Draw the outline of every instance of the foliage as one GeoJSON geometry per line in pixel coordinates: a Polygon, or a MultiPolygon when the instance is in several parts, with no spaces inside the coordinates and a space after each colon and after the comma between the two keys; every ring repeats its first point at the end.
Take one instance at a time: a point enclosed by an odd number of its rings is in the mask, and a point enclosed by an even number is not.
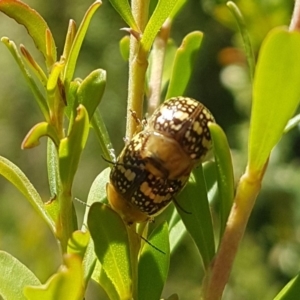
{"type": "MultiPolygon", "coordinates": [[[[43,67],[23,44],[18,49],[15,43],[5,36],[1,40],[13,56],[32,92],[44,119],[33,126],[23,140],[22,149],[38,147],[43,136],[47,139],[47,166],[50,201],[43,202],[44,197],[19,167],[4,157],[0,156],[0,174],[9,181],[22,193],[51,231],[61,250],[62,267],[43,284],[31,270],[6,251],[0,251],[1,268],[5,271],[0,276],[0,295],[7,299],[84,299],[89,282],[93,281],[100,285],[110,299],[160,299],[167,281],[170,259],[187,232],[192,237],[202,260],[203,281],[201,286],[203,299],[220,299],[228,281],[233,262],[253,208],[269,163],[271,153],[282,137],[299,124],[299,115],[294,116],[299,104],[300,86],[298,82],[300,75],[300,34],[298,29],[275,28],[269,31],[261,44],[257,64],[254,57],[257,50],[257,36],[253,47],[251,41],[251,29],[237,6],[232,2],[226,3],[232,13],[231,19],[224,12],[225,5],[216,5],[207,10],[228,26],[232,26],[233,20],[237,22],[249,68],[248,81],[253,83],[252,92],[253,97],[248,142],[248,158],[245,172],[240,178],[234,193],[235,179],[232,156],[225,133],[219,125],[211,124],[210,129],[213,142],[214,161],[207,162],[193,172],[186,187],[176,200],[178,207],[178,212],[173,204],[165,213],[164,220],[153,224],[135,224],[129,227],[117,213],[107,205],[106,185],[109,180],[109,168],[105,169],[97,176],[89,190],[82,224],[78,225],[78,211],[73,203],[75,179],[83,152],[86,147],[91,127],[98,138],[102,156],[105,160],[113,163],[116,159],[105,121],[105,111],[99,109],[107,84],[106,71],[100,68],[92,71],[83,80],[75,77],[78,58],[89,27],[96,12],[102,3],[98,0],[89,7],[77,29],[73,19],[69,23],[62,55],[58,54],[54,35],[41,15],[24,3],[17,0],[0,0],[0,11],[23,25],[43,58],[43,67]],[[179,208],[185,207],[189,213],[179,208]]],[[[111,4],[125,22],[129,28],[122,28],[130,35],[120,41],[120,50],[129,65],[126,136],[129,140],[137,130],[135,120],[131,116],[130,110],[134,111],[138,119],[142,120],[144,105],[150,115],[163,99],[186,94],[193,74],[197,55],[202,45],[203,33],[199,31],[190,32],[183,38],[181,46],[177,47],[169,36],[178,16],[183,12],[187,0],[131,1],[131,7],[127,0],[110,0],[111,4]]],[[[298,275],[277,295],[275,299],[292,299],[299,286],[298,275]]],[[[174,286],[167,299],[180,298],[174,286]]],[[[244,2],[239,0],[243,9],[244,2]]]]}

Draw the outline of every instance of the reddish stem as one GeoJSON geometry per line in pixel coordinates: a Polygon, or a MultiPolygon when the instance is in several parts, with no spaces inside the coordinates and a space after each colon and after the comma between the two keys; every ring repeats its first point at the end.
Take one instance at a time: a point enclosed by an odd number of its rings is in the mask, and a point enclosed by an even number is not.
{"type": "Polygon", "coordinates": [[[289,28],[290,31],[300,31],[300,0],[296,0],[295,2],[294,9],[291,21],[289,28]]]}
{"type": "Polygon", "coordinates": [[[241,178],[237,190],[233,207],[230,214],[220,246],[219,250],[204,281],[203,296],[204,300],[217,300],[221,299],[226,284],[227,284],[235,257],[241,240],[245,231],[248,220],[261,187],[261,183],[267,163],[261,173],[257,174],[250,173],[248,168],[245,173],[241,178]]]}

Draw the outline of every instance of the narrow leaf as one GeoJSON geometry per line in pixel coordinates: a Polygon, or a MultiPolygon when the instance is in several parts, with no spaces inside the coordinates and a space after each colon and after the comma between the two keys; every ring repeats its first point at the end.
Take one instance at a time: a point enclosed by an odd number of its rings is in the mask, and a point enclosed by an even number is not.
{"type": "Polygon", "coordinates": [[[59,154],[60,176],[62,183],[71,186],[77,169],[82,151],[84,149],[88,135],[89,129],[89,120],[87,112],[84,106],[80,105],[77,111],[77,116],[74,122],[73,127],[69,135],[65,138],[61,140],[59,148],[59,154]]]}
{"type": "Polygon", "coordinates": [[[91,120],[97,107],[100,103],[105,89],[106,83],[106,71],[101,69],[97,69],[90,73],[82,82],[77,90],[79,103],[85,106],[89,115],[89,119],[91,120]]]}
{"type": "Polygon", "coordinates": [[[23,294],[23,290],[25,286],[30,285],[39,285],[41,284],[37,277],[24,265],[14,257],[4,251],[0,251],[0,264],[1,268],[0,277],[0,295],[5,299],[25,300],[27,299],[23,294]]]}
{"type": "Polygon", "coordinates": [[[300,278],[299,274],[291,280],[279,293],[274,299],[275,300],[294,300],[299,298],[300,284],[300,278]]]}
{"type": "Polygon", "coordinates": [[[186,4],[188,0],[178,0],[170,16],[171,19],[174,19],[182,9],[185,4],[186,4]]]}
{"type": "Polygon", "coordinates": [[[127,36],[125,36],[120,40],[119,45],[120,52],[123,59],[123,60],[127,62],[129,59],[129,49],[130,41],[130,37],[126,35],[127,36]]]}
{"type": "Polygon", "coordinates": [[[142,50],[146,53],[148,53],[158,32],[162,26],[163,24],[170,15],[178,0],[159,0],[159,1],[148,23],[147,24],[141,40],[141,46],[142,50]]]}
{"type": "Polygon", "coordinates": [[[210,203],[218,197],[217,178],[217,167],[215,161],[208,161],[204,163],[203,164],[203,171],[205,179],[207,191],[208,193],[208,199],[209,203],[210,203]]]}
{"type": "Polygon", "coordinates": [[[66,115],[69,119],[69,127],[68,134],[69,134],[73,125],[75,118],[77,114],[77,109],[79,104],[77,95],[78,96],[77,92],[79,87],[81,83],[81,80],[76,79],[70,83],[68,92],[67,97],[67,105],[64,110],[64,111],[66,115]]]}
{"type": "MultiPolygon", "coordinates": [[[[23,2],[16,0],[0,0],[0,10],[8,16],[12,18],[17,22],[24,26],[27,30],[29,34],[32,38],[37,48],[41,51],[44,56],[47,61],[48,59],[46,47],[46,30],[48,29],[51,34],[48,26],[44,19],[38,14],[38,12],[31,8],[23,2]]],[[[52,36],[50,34],[52,42],[51,54],[53,61],[56,61],[56,47],[55,42],[52,36]]]]}
{"type": "Polygon", "coordinates": [[[251,119],[249,142],[249,172],[256,173],[260,173],[268,158],[273,147],[277,144],[283,133],[285,127],[288,121],[293,115],[299,103],[300,89],[299,79],[300,77],[300,32],[289,32],[282,28],[278,28],[271,31],[265,39],[261,47],[254,79],[252,112],[251,119]]]}
{"type": "MultiPolygon", "coordinates": [[[[59,79],[64,66],[64,61],[59,61],[61,62],[56,62],[52,67],[51,72],[49,75],[47,83],[47,91],[49,95],[53,95],[58,86],[58,81],[59,79]]],[[[53,97],[55,96],[51,96],[53,97]]]]}
{"type": "Polygon", "coordinates": [[[130,28],[138,32],[140,32],[140,30],[137,25],[132,14],[130,4],[129,6],[128,0],[110,0],[110,2],[115,9],[130,28]]]}
{"type": "Polygon", "coordinates": [[[93,116],[91,123],[100,144],[101,149],[101,153],[105,159],[111,162],[115,162],[116,161],[116,157],[114,149],[112,144],[105,124],[99,111],[97,109],[93,116]]]}
{"type": "Polygon", "coordinates": [[[184,211],[178,207],[177,210],[180,215],[182,220],[195,242],[201,255],[205,269],[208,267],[215,254],[215,247],[213,229],[211,216],[208,202],[206,185],[201,165],[198,168],[194,170],[185,189],[180,194],[177,200],[182,208],[187,211],[184,211]]]}
{"type": "Polygon", "coordinates": [[[176,52],[175,59],[174,58],[173,68],[168,89],[166,99],[176,96],[184,95],[187,86],[193,71],[194,64],[203,38],[203,32],[196,31],[188,34],[183,40],[181,45],[176,52]]]}
{"type": "Polygon", "coordinates": [[[217,175],[219,195],[220,207],[219,205],[220,215],[220,238],[221,240],[224,231],[231,208],[233,203],[234,195],[234,178],[233,169],[230,151],[227,139],[222,129],[215,123],[209,123],[209,129],[211,134],[217,171],[217,175]]]}
{"type": "Polygon", "coordinates": [[[6,37],[4,37],[0,39],[6,46],[13,56],[17,63],[23,75],[33,94],[44,116],[47,121],[50,121],[50,117],[46,100],[42,93],[40,91],[37,85],[33,79],[29,72],[25,66],[21,57],[14,42],[10,40],[6,37]]]}
{"type": "Polygon", "coordinates": [[[52,194],[55,196],[51,196],[54,198],[52,198],[48,201],[45,204],[45,208],[47,212],[51,217],[55,224],[58,224],[59,220],[60,207],[59,202],[56,196],[56,194],[52,194]]]}
{"type": "Polygon", "coordinates": [[[88,27],[93,16],[96,11],[102,3],[100,0],[97,0],[91,5],[84,16],[82,21],[79,27],[68,55],[65,68],[63,79],[64,82],[67,83],[67,88],[71,81],[72,80],[76,65],[77,60],[81,47],[83,41],[87,31],[88,27]]]}
{"type": "Polygon", "coordinates": [[[107,202],[106,195],[106,188],[108,181],[109,183],[110,168],[106,168],[98,175],[92,184],[88,196],[87,205],[90,206],[94,203],[97,202],[107,202]]]}
{"type": "Polygon", "coordinates": [[[66,37],[63,53],[62,57],[66,60],[68,59],[70,51],[76,35],[77,30],[75,21],[71,19],[69,22],[69,24],[66,37]]]}
{"type": "Polygon", "coordinates": [[[94,271],[92,275],[92,279],[100,285],[105,291],[108,296],[109,299],[120,300],[121,300],[119,294],[114,285],[103,269],[98,259],[96,262],[96,263],[94,271]]]}
{"type": "Polygon", "coordinates": [[[287,133],[288,132],[300,124],[300,114],[297,115],[288,121],[288,123],[285,128],[284,131],[284,133],[287,133]]]}
{"type": "MultiPolygon", "coordinates": [[[[175,44],[174,40],[173,39],[169,39],[166,46],[164,62],[163,69],[162,79],[161,90],[166,90],[166,87],[170,80],[172,74],[174,59],[175,61],[175,56],[178,48],[175,44]]],[[[150,55],[150,60],[151,58],[151,53],[150,55]]]]}
{"type": "Polygon", "coordinates": [[[83,266],[83,272],[85,285],[87,286],[92,276],[96,266],[97,261],[94,249],[94,244],[92,239],[90,238],[87,246],[86,251],[84,255],[82,264],[83,266]]]}
{"type": "Polygon", "coordinates": [[[236,21],[241,34],[244,45],[246,55],[249,68],[250,77],[253,82],[254,73],[255,69],[255,60],[253,51],[250,39],[245,22],[245,21],[241,12],[235,3],[231,1],[230,1],[226,3],[228,7],[235,18],[236,21]]]}
{"type": "Polygon", "coordinates": [[[59,182],[59,173],[58,160],[58,156],[57,149],[54,143],[51,139],[48,139],[47,144],[47,170],[50,193],[52,197],[58,194],[59,182]]]}
{"type": "Polygon", "coordinates": [[[29,51],[22,45],[20,45],[20,49],[23,56],[27,64],[31,69],[35,75],[44,87],[46,86],[47,82],[47,77],[43,70],[31,55],[29,51]]]}
{"type": "Polygon", "coordinates": [[[46,222],[49,226],[53,233],[55,233],[55,225],[52,219],[45,209],[44,204],[40,197],[40,196],[29,180],[25,175],[18,167],[8,160],[0,156],[0,174],[8,180],[24,195],[34,208],[39,214],[46,222]]]}
{"type": "MultiPolygon", "coordinates": [[[[94,242],[95,252],[107,277],[115,287],[118,293],[120,299],[131,299],[132,291],[131,271],[130,258],[129,243],[126,226],[119,215],[108,206],[101,203],[94,203],[91,207],[89,212],[88,223],[89,229],[94,242]]],[[[100,284],[104,284],[106,282],[100,282],[100,284]]]]}
{"type": "Polygon", "coordinates": [[[169,223],[169,229],[170,249],[170,253],[172,253],[176,248],[183,237],[186,233],[186,228],[176,209],[174,209],[172,216],[169,223]]]}
{"type": "Polygon", "coordinates": [[[29,132],[24,139],[21,146],[22,149],[27,149],[35,147],[39,145],[40,144],[39,140],[41,137],[46,136],[50,137],[57,147],[59,144],[59,139],[57,133],[57,132],[54,126],[46,122],[42,122],[37,124],[29,131],[29,132]]]}
{"type": "Polygon", "coordinates": [[[168,227],[166,221],[164,223],[154,229],[150,236],[148,240],[151,244],[145,243],[143,248],[141,254],[138,267],[138,299],[160,299],[161,297],[162,291],[166,281],[168,273],[170,260],[169,237],[168,227]],[[157,248],[159,249],[155,249],[154,246],[157,248]]]}
{"type": "Polygon", "coordinates": [[[101,172],[95,179],[90,189],[88,196],[86,209],[85,211],[83,225],[82,230],[84,230],[87,225],[88,215],[89,210],[92,204],[96,202],[108,203],[107,202],[106,191],[106,187],[109,180],[110,168],[107,168],[101,172]]]}

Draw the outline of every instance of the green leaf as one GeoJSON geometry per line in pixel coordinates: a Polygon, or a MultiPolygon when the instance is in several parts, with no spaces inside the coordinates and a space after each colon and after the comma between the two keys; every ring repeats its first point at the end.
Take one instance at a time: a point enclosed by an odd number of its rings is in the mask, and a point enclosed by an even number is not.
{"type": "Polygon", "coordinates": [[[27,199],[34,208],[39,214],[46,222],[54,234],[56,232],[55,225],[51,217],[47,212],[45,208],[44,204],[40,196],[34,187],[29,180],[25,175],[18,167],[8,160],[0,156],[0,174],[12,183],[27,199]]]}
{"type": "Polygon", "coordinates": [[[69,51],[69,55],[68,55],[64,72],[63,81],[66,85],[68,91],[69,85],[73,77],[76,65],[77,60],[81,47],[83,41],[87,31],[89,25],[92,18],[94,14],[101,4],[102,4],[100,0],[97,0],[91,5],[85,14],[76,34],[71,48],[69,51]]]}
{"type": "Polygon", "coordinates": [[[129,49],[130,41],[130,37],[126,35],[127,36],[125,36],[121,39],[119,43],[119,47],[121,55],[124,60],[124,61],[128,61],[129,59],[129,53],[130,53],[129,49]]]}
{"type": "Polygon", "coordinates": [[[207,196],[207,192],[205,180],[203,174],[202,166],[201,165],[196,169],[194,170],[187,185],[177,198],[177,200],[181,207],[187,211],[187,213],[178,207],[177,210],[180,215],[182,220],[195,242],[201,255],[205,269],[207,269],[215,254],[215,247],[213,229],[211,216],[207,196]]]}
{"type": "Polygon", "coordinates": [[[219,196],[219,200],[220,206],[219,205],[220,215],[220,240],[221,240],[234,199],[234,178],[232,162],[231,157],[230,150],[226,136],[221,127],[214,123],[210,123],[209,128],[213,144],[214,153],[217,171],[217,175],[219,196]]]}
{"type": "MultiPolygon", "coordinates": [[[[112,285],[114,285],[120,299],[131,299],[132,293],[132,283],[131,276],[132,272],[130,262],[129,240],[126,226],[119,215],[108,206],[101,203],[94,203],[90,208],[88,220],[88,226],[94,242],[95,252],[107,277],[112,285]]],[[[105,281],[101,281],[100,283],[105,290],[105,281]]]]}
{"type": "Polygon", "coordinates": [[[55,196],[45,203],[45,208],[47,212],[51,217],[55,224],[59,221],[59,216],[60,208],[59,201],[57,199],[56,194],[52,194],[55,195],[55,196]]]}
{"type": "Polygon", "coordinates": [[[51,197],[53,197],[58,194],[59,184],[59,176],[58,157],[57,148],[51,139],[48,139],[47,144],[47,168],[48,180],[51,197]]]}
{"type": "Polygon", "coordinates": [[[191,76],[195,62],[203,37],[203,32],[196,31],[188,34],[183,40],[182,44],[178,49],[176,53],[173,65],[173,68],[168,89],[166,99],[176,96],[184,95],[187,86],[191,76]]]}
{"type": "Polygon", "coordinates": [[[20,45],[20,50],[27,65],[32,71],[40,82],[45,87],[47,83],[47,77],[43,70],[31,55],[29,51],[22,45],[20,45]]]}
{"type": "Polygon", "coordinates": [[[92,239],[90,238],[87,246],[86,251],[84,255],[82,264],[83,266],[84,277],[85,285],[87,286],[91,277],[92,277],[93,272],[94,272],[97,261],[94,249],[94,244],[92,239]]]}
{"type": "Polygon", "coordinates": [[[108,181],[109,183],[110,168],[106,168],[98,175],[92,184],[88,195],[87,204],[89,206],[96,202],[100,202],[104,203],[105,201],[107,204],[106,193],[106,188],[108,181]]]}
{"type": "Polygon", "coordinates": [[[175,210],[174,208],[173,213],[169,222],[169,231],[170,249],[170,253],[172,253],[176,248],[183,237],[186,233],[186,228],[176,209],[175,210]]]}
{"type": "Polygon", "coordinates": [[[1,38],[1,40],[6,46],[13,56],[19,67],[36,100],[46,120],[50,122],[50,118],[48,106],[45,98],[41,92],[40,91],[37,85],[33,79],[31,75],[25,66],[21,57],[14,42],[10,40],[6,37],[1,38]]]}
{"type": "Polygon", "coordinates": [[[87,286],[89,280],[92,274],[96,261],[96,257],[94,251],[93,242],[90,236],[90,233],[86,231],[82,231],[78,230],[73,232],[71,237],[68,242],[67,251],[67,253],[72,254],[76,254],[81,257],[82,261],[85,286],[87,286]]]}
{"type": "Polygon", "coordinates": [[[284,133],[287,133],[288,132],[300,124],[300,114],[297,115],[288,121],[288,123],[285,128],[284,131],[284,133]]]}
{"type": "MultiPolygon", "coordinates": [[[[63,71],[65,64],[66,63],[62,60],[54,63],[52,67],[51,71],[49,75],[46,88],[47,92],[47,102],[52,116],[52,120],[51,120],[53,123],[53,119],[60,120],[62,120],[64,112],[64,108],[66,105],[65,92],[64,87],[61,82],[61,74],[63,71]]],[[[57,121],[55,126],[60,127],[56,124],[60,121],[57,121]]]]}
{"type": "Polygon", "coordinates": [[[166,221],[164,223],[156,227],[151,234],[147,240],[152,244],[145,243],[140,256],[138,268],[138,299],[160,299],[167,277],[169,268],[170,256],[169,240],[168,235],[169,237],[168,227],[166,221]],[[154,246],[157,248],[159,249],[155,249],[154,246]]]}
{"type": "Polygon", "coordinates": [[[102,286],[108,296],[109,299],[120,300],[121,300],[117,290],[116,289],[112,282],[103,269],[98,259],[96,262],[96,265],[94,271],[92,275],[92,279],[100,285],[102,286]]]}
{"type": "Polygon", "coordinates": [[[148,53],[158,32],[162,26],[163,24],[170,15],[178,0],[159,0],[159,1],[148,23],[147,24],[143,34],[140,42],[141,44],[141,49],[146,53],[148,53]]]}
{"type": "Polygon", "coordinates": [[[54,126],[46,122],[42,122],[37,124],[29,131],[29,132],[23,140],[21,148],[24,149],[32,148],[37,146],[40,144],[39,139],[44,136],[46,136],[50,137],[57,147],[59,144],[59,140],[56,129],[54,126]]]}
{"type": "Polygon", "coordinates": [[[208,199],[209,203],[210,203],[215,200],[218,196],[217,177],[217,167],[215,161],[208,161],[204,163],[203,164],[203,171],[205,179],[207,191],[208,193],[208,199]]]}
{"type": "Polygon", "coordinates": [[[41,284],[37,277],[24,265],[18,260],[12,256],[8,253],[0,250],[0,264],[1,268],[0,277],[0,295],[5,299],[24,300],[28,299],[23,295],[23,290],[25,286],[30,285],[39,285],[41,284]]]}
{"type": "Polygon", "coordinates": [[[90,240],[90,235],[88,232],[84,232],[79,230],[73,232],[71,237],[68,242],[67,251],[67,253],[71,254],[75,254],[81,257],[82,260],[83,258],[85,253],[89,242],[90,240]]]}
{"type": "Polygon", "coordinates": [[[174,19],[182,9],[185,4],[186,4],[188,0],[178,0],[170,16],[171,19],[174,19]]]}
{"type": "MultiPolygon", "coordinates": [[[[162,79],[161,88],[162,90],[166,90],[165,86],[166,88],[167,83],[169,83],[172,73],[173,66],[173,62],[174,62],[177,49],[178,49],[176,45],[175,44],[174,40],[170,39],[169,39],[166,46],[164,62],[163,69],[162,79]]],[[[151,53],[150,55],[150,63],[151,61],[151,53]]]]}
{"type": "Polygon", "coordinates": [[[127,24],[130,28],[138,32],[140,32],[140,30],[137,25],[131,11],[131,8],[128,2],[128,0],[109,0],[112,5],[122,18],[127,24]]]}
{"type": "MultiPolygon", "coordinates": [[[[54,64],[52,67],[51,72],[49,75],[47,83],[47,89],[48,97],[55,98],[55,92],[58,87],[58,81],[60,80],[60,76],[63,69],[65,65],[65,63],[64,61],[60,61],[55,63],[54,64]]],[[[48,105],[51,107],[54,105],[48,105]]]]}
{"type": "Polygon", "coordinates": [[[106,188],[107,184],[109,181],[110,168],[107,168],[104,170],[97,176],[92,184],[91,188],[90,188],[87,200],[87,204],[84,216],[84,218],[82,230],[83,230],[87,227],[88,213],[90,208],[93,203],[98,202],[107,203],[106,188]]]}
{"type": "MultiPolygon", "coordinates": [[[[96,258],[94,250],[94,245],[92,239],[91,239],[86,252],[83,263],[85,280],[87,281],[91,276],[96,282],[100,283],[104,286],[106,291],[109,296],[110,294],[110,299],[117,299],[118,295],[115,288],[112,283],[107,277],[105,273],[102,269],[100,262],[96,258]]],[[[91,205],[96,202],[107,202],[106,193],[106,186],[109,180],[110,168],[106,168],[97,176],[92,185],[89,192],[86,208],[83,221],[82,230],[85,231],[87,227],[88,215],[91,205]]]]}
{"type": "Polygon", "coordinates": [[[73,254],[69,254],[64,256],[64,265],[59,269],[57,273],[50,277],[46,284],[39,286],[29,286],[24,289],[24,293],[28,300],[54,300],[82,300],[84,292],[83,287],[83,272],[81,263],[81,259],[77,255],[73,254]]]}
{"type": "Polygon", "coordinates": [[[106,84],[106,71],[101,69],[97,69],[90,73],[82,82],[77,90],[79,103],[85,106],[89,115],[89,119],[91,120],[98,105],[99,105],[103,95],[106,84]]]}
{"type": "Polygon", "coordinates": [[[299,298],[300,284],[300,278],[299,274],[291,280],[279,293],[274,299],[275,300],[294,300],[299,298]]]}
{"type": "Polygon", "coordinates": [[[69,22],[69,24],[66,36],[64,48],[62,57],[66,60],[68,59],[72,45],[74,41],[76,34],[77,30],[75,21],[71,19],[69,22]]]}
{"type": "Polygon", "coordinates": [[[111,162],[115,162],[116,161],[116,157],[114,149],[112,144],[107,130],[105,124],[99,111],[97,109],[93,116],[91,123],[100,144],[101,149],[101,153],[105,159],[111,162]]]}
{"type": "Polygon", "coordinates": [[[70,82],[68,93],[67,96],[67,106],[66,106],[64,111],[67,117],[70,119],[69,124],[69,128],[68,135],[70,132],[72,127],[77,113],[76,112],[78,105],[79,105],[78,100],[78,96],[77,92],[81,82],[80,80],[76,79],[76,80],[70,82]]]}
{"type": "Polygon", "coordinates": [[[60,176],[61,180],[64,185],[71,186],[77,169],[82,151],[84,149],[88,135],[89,129],[89,120],[87,112],[84,106],[79,105],[77,112],[77,116],[75,120],[71,131],[69,135],[65,138],[61,140],[59,148],[59,166],[60,176]]]}
{"type": "Polygon", "coordinates": [[[248,165],[249,171],[255,174],[261,173],[264,166],[267,161],[271,151],[281,138],[285,127],[288,121],[293,115],[299,103],[300,89],[299,81],[300,75],[300,32],[289,32],[282,28],[278,28],[271,31],[265,39],[261,47],[254,79],[253,94],[253,100],[251,120],[249,140],[249,161],[248,165]]]}
{"type": "Polygon", "coordinates": [[[241,12],[238,7],[234,2],[230,1],[226,3],[228,7],[235,18],[236,21],[241,34],[244,45],[246,55],[249,68],[250,77],[253,82],[254,73],[255,69],[255,60],[253,51],[250,39],[245,22],[245,21],[241,12]]]}
{"type": "Polygon", "coordinates": [[[49,28],[45,21],[35,10],[31,8],[26,4],[18,0],[0,0],[0,10],[8,16],[12,18],[17,22],[24,26],[27,30],[29,34],[32,38],[36,46],[41,52],[44,56],[46,60],[48,68],[52,63],[50,62],[56,61],[56,45],[49,28]],[[48,30],[49,37],[51,40],[51,49],[50,53],[47,53],[46,44],[46,30],[48,30]]]}

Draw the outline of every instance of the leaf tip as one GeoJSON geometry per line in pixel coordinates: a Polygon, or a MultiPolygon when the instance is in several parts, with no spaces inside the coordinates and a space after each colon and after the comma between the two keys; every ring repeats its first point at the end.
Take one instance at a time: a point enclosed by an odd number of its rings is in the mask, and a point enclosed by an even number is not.
{"type": "Polygon", "coordinates": [[[128,33],[134,37],[135,37],[136,40],[139,41],[141,40],[142,34],[139,32],[131,28],[125,27],[124,27],[119,30],[123,31],[128,32],[128,33]]]}

